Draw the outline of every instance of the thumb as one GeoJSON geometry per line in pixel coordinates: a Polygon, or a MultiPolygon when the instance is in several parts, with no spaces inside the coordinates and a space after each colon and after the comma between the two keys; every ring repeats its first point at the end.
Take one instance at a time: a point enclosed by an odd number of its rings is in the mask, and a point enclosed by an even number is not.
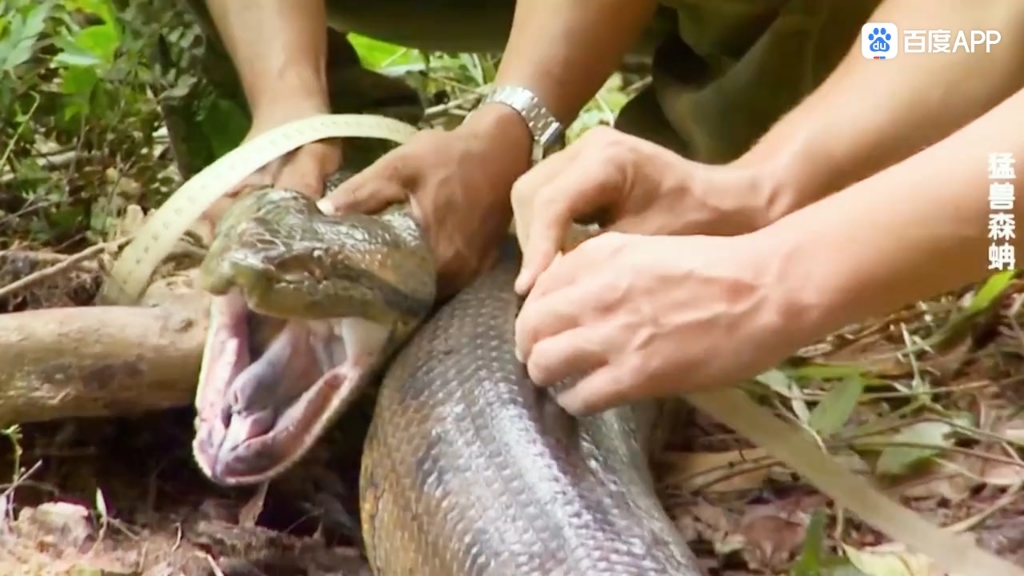
{"type": "Polygon", "coordinates": [[[539,189],[532,203],[516,212],[517,222],[522,222],[527,233],[523,246],[523,257],[520,272],[515,282],[515,289],[518,294],[524,295],[531,290],[537,278],[551,263],[566,243],[566,236],[576,219],[595,212],[613,201],[617,188],[614,181],[604,172],[594,170],[582,162],[569,166],[551,181],[539,189]],[[526,213],[526,218],[521,220],[521,213],[526,213]]]}
{"type": "Polygon", "coordinates": [[[373,164],[340,184],[318,202],[318,207],[326,214],[360,213],[369,214],[376,213],[393,204],[406,201],[418,178],[414,162],[398,148],[383,156],[373,164]]]}

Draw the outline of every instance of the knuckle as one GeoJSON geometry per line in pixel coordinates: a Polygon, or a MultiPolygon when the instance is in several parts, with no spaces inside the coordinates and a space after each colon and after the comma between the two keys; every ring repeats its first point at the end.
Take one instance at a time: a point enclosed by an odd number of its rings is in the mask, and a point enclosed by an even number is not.
{"type": "Polygon", "coordinates": [[[404,146],[401,146],[395,151],[409,148],[430,147],[444,142],[449,133],[443,129],[435,127],[429,127],[421,130],[411,137],[404,146]]]}
{"type": "Polygon", "coordinates": [[[549,377],[547,368],[543,361],[543,359],[538,357],[537,351],[533,350],[528,357],[526,366],[528,375],[535,384],[544,385],[547,383],[549,377]]]}
{"type": "Polygon", "coordinates": [[[589,145],[595,148],[590,154],[600,154],[602,158],[615,157],[632,148],[633,141],[630,136],[612,127],[602,125],[594,127],[584,134],[582,140],[587,140],[589,145]]]}
{"type": "Polygon", "coordinates": [[[529,318],[529,313],[525,314],[520,314],[515,323],[514,331],[515,335],[515,340],[520,350],[528,357],[534,343],[534,337],[535,329],[529,318]]]}
{"type": "Polygon", "coordinates": [[[525,205],[533,200],[536,193],[535,189],[527,179],[521,178],[513,184],[510,193],[510,197],[513,205],[525,205]]]}
{"type": "Polygon", "coordinates": [[[592,143],[601,143],[613,139],[618,132],[612,127],[604,125],[599,125],[590,129],[584,134],[582,139],[584,139],[592,143]]]}

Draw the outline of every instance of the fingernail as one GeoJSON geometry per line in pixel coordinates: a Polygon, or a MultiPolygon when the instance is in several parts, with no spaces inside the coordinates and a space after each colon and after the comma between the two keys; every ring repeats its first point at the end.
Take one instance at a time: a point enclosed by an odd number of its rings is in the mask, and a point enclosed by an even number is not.
{"type": "Polygon", "coordinates": [[[323,198],[317,202],[317,206],[321,212],[326,215],[333,216],[336,212],[334,207],[332,203],[323,198]]]}
{"type": "Polygon", "coordinates": [[[517,277],[514,284],[514,288],[518,295],[524,295],[524,293],[527,289],[529,284],[529,280],[532,275],[528,270],[523,270],[517,277]]]}
{"type": "Polygon", "coordinates": [[[586,412],[584,408],[580,403],[577,392],[571,389],[556,396],[556,401],[566,412],[575,417],[580,417],[586,415],[586,412]]]}
{"type": "Polygon", "coordinates": [[[516,359],[519,363],[523,363],[523,359],[522,354],[517,346],[514,349],[514,354],[516,359]]]}

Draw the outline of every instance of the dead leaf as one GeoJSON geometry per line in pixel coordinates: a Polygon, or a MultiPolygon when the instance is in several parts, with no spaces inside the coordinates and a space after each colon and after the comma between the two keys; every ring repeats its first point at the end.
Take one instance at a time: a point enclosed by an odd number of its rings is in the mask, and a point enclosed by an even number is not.
{"type": "Polygon", "coordinates": [[[739,529],[739,533],[747,545],[743,548],[744,558],[752,570],[768,570],[775,573],[785,568],[801,547],[806,533],[807,520],[800,521],[778,515],[759,515],[744,520],[739,529]]]}
{"type": "Polygon", "coordinates": [[[925,500],[940,497],[945,499],[952,503],[957,503],[969,498],[972,488],[978,484],[969,476],[955,472],[938,470],[940,471],[930,472],[925,476],[901,488],[899,492],[902,497],[918,500],[925,500]]]}
{"type": "Polygon", "coordinates": [[[255,526],[257,518],[262,511],[268,487],[268,482],[263,482],[258,486],[256,491],[251,498],[241,509],[239,513],[239,525],[245,527],[250,527],[255,526]]]}
{"type": "Polygon", "coordinates": [[[14,531],[23,538],[35,540],[39,544],[63,550],[74,550],[83,545],[92,533],[89,510],[79,505],[63,502],[48,502],[33,508],[23,508],[14,525],[14,531]]]}
{"type": "Polygon", "coordinates": [[[724,452],[705,452],[675,453],[664,459],[665,471],[662,481],[687,491],[699,490],[718,493],[756,489],[761,487],[769,475],[770,466],[755,464],[758,460],[767,456],[767,452],[760,448],[748,449],[724,452]]]}
{"type": "Polygon", "coordinates": [[[702,499],[695,503],[692,509],[692,515],[696,520],[696,528],[702,538],[712,544],[715,551],[719,556],[724,555],[743,548],[744,544],[741,536],[734,536],[737,519],[722,508],[713,505],[702,499]]]}
{"type": "Polygon", "coordinates": [[[1012,486],[1020,484],[1024,481],[1024,465],[1020,464],[1014,464],[1000,461],[986,460],[979,475],[986,483],[999,486],[1012,486]]]}

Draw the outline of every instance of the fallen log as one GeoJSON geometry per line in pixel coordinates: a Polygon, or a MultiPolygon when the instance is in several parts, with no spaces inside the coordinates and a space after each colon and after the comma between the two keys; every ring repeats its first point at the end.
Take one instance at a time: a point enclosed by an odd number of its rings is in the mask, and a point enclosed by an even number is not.
{"type": "Polygon", "coordinates": [[[191,282],[175,278],[155,283],[140,306],[101,306],[56,308],[0,314],[0,426],[73,417],[121,416],[191,404],[197,382],[207,323],[208,295],[191,287],[191,282]]]}

